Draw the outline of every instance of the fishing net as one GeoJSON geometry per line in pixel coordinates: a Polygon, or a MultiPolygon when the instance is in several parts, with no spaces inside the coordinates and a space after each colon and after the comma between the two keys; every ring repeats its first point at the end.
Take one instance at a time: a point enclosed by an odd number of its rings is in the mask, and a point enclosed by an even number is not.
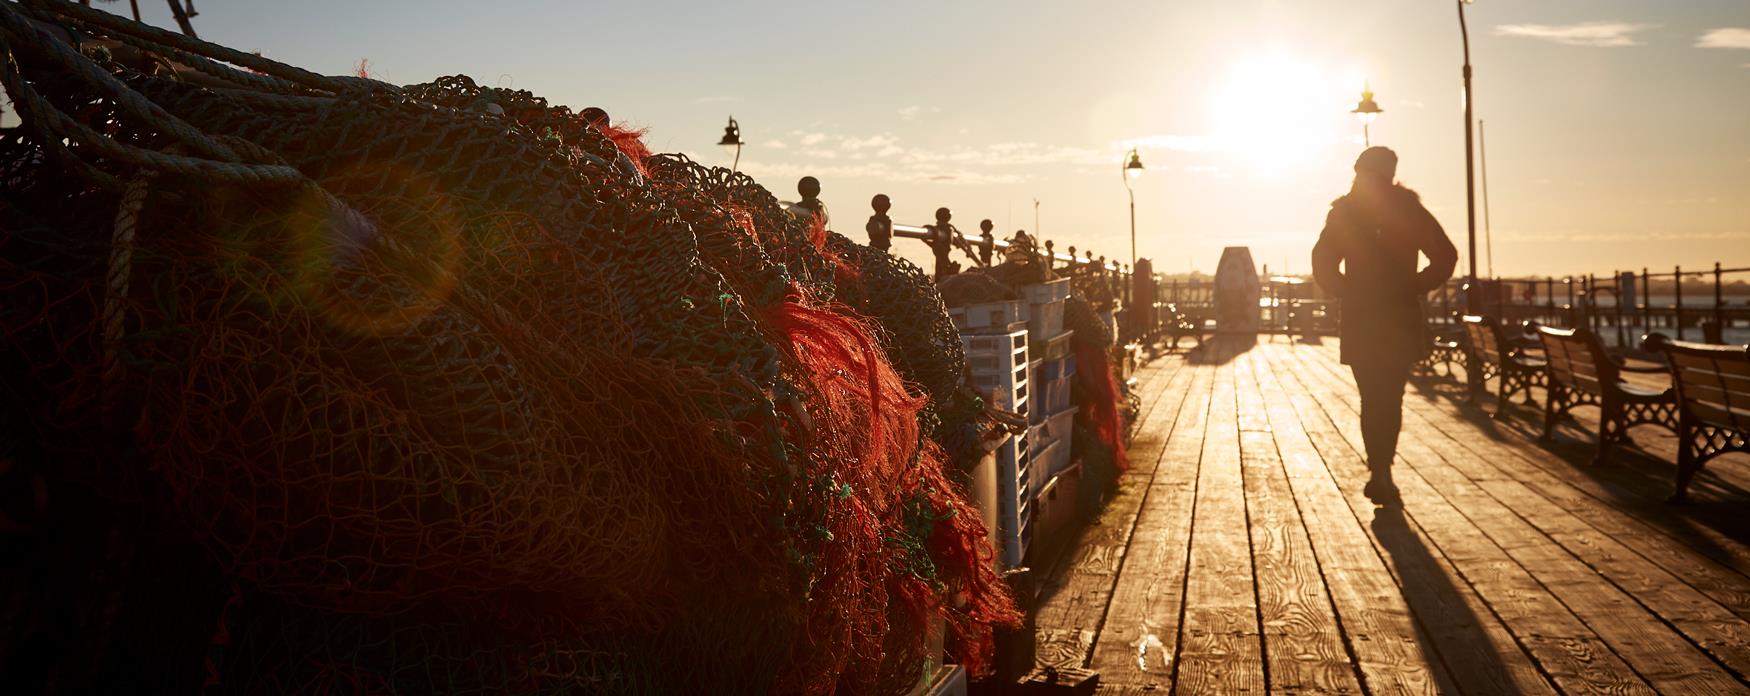
{"type": "Polygon", "coordinates": [[[160,662],[165,682],[242,692],[528,693],[741,691],[899,693],[916,681],[932,631],[948,631],[953,659],[980,668],[993,626],[1017,616],[993,569],[983,527],[945,471],[935,425],[968,405],[954,401],[964,358],[938,296],[918,270],[797,219],[747,176],[648,151],[635,132],[516,91],[480,87],[464,76],[401,88],[365,79],[319,76],[61,2],[0,4],[5,85],[25,124],[0,136],[0,276],[9,301],[0,315],[10,393],[3,421],[26,436],[7,445],[1,479],[68,490],[47,513],[81,518],[56,539],[108,538],[131,562],[86,558],[106,579],[75,573],[64,591],[30,590],[24,601],[79,614],[91,602],[123,609],[53,632],[26,621],[4,645],[41,638],[96,665],[42,664],[37,671],[99,687],[126,673],[114,664],[160,662]],[[82,54],[29,24],[25,15],[103,39],[82,54]],[[124,58],[143,47],[188,69],[164,72],[124,58]],[[191,560],[172,569],[137,559],[163,554],[191,560]]]}
{"type": "Polygon", "coordinates": [[[1092,489],[1100,490],[1129,467],[1124,440],[1124,415],[1118,410],[1121,398],[1110,347],[1113,340],[1110,328],[1101,318],[1090,302],[1076,294],[1066,300],[1064,315],[1065,328],[1072,331],[1071,348],[1076,357],[1076,371],[1072,380],[1072,398],[1078,407],[1076,418],[1075,436],[1092,489]]]}

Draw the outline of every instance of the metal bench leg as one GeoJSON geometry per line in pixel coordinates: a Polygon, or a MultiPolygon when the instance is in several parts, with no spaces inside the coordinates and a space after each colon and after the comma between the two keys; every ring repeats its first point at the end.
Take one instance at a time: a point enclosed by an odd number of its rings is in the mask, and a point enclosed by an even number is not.
{"type": "Polygon", "coordinates": [[[1553,440],[1554,427],[1560,410],[1556,407],[1559,401],[1564,407],[1566,403],[1566,390],[1560,387],[1552,387],[1549,391],[1544,406],[1545,415],[1543,429],[1540,440],[1546,442],[1553,440]]]}
{"type": "Polygon", "coordinates": [[[1623,426],[1623,414],[1621,405],[1606,399],[1602,405],[1600,416],[1600,422],[1596,454],[1593,461],[1594,466],[1606,464],[1618,440],[1622,437],[1623,426]]]}
{"type": "Polygon", "coordinates": [[[1504,420],[1508,417],[1507,410],[1511,403],[1511,397],[1514,391],[1513,382],[1510,377],[1510,372],[1503,368],[1498,374],[1498,384],[1495,410],[1493,416],[1494,420],[1504,420]]]}

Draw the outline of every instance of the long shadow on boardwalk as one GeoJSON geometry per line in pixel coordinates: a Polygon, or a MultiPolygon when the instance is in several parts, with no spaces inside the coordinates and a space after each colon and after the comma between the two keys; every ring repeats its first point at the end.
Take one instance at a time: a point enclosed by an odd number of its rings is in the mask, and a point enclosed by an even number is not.
{"type": "Polygon", "coordinates": [[[1481,686],[1485,691],[1513,684],[1515,680],[1478,619],[1440,563],[1405,519],[1399,507],[1376,509],[1370,525],[1375,537],[1388,553],[1401,579],[1404,599],[1423,630],[1415,633],[1424,655],[1435,656],[1447,665],[1449,673],[1468,691],[1481,686]],[[1454,671],[1455,666],[1461,666],[1463,671],[1454,671]],[[1461,656],[1455,652],[1469,653],[1461,656]]]}
{"type": "Polygon", "coordinates": [[[1185,354],[1186,362],[1193,365],[1221,365],[1230,362],[1242,354],[1254,348],[1258,343],[1257,334],[1217,334],[1208,341],[1202,343],[1185,354]]]}
{"type": "Polygon", "coordinates": [[[1422,377],[1411,381],[1414,388],[1431,402],[1444,398],[1456,407],[1452,416],[1475,428],[1477,435],[1497,441],[1532,446],[1554,455],[1556,464],[1597,483],[1603,494],[1599,498],[1685,541],[1704,555],[1733,566],[1730,553],[1704,534],[1697,533],[1697,527],[1706,527],[1733,541],[1750,544],[1750,524],[1745,523],[1743,500],[1750,499],[1750,491],[1703,471],[1691,487],[1696,499],[1682,506],[1671,506],[1664,502],[1674,482],[1675,464],[1667,458],[1641,450],[1632,444],[1634,436],[1656,430],[1653,426],[1641,426],[1630,431],[1631,446],[1619,448],[1607,464],[1592,464],[1596,443],[1595,419],[1583,424],[1569,418],[1557,426],[1555,439],[1541,443],[1542,416],[1541,401],[1535,406],[1515,402],[1508,407],[1505,420],[1492,418],[1499,401],[1485,393],[1472,403],[1461,373],[1452,380],[1422,377]]]}

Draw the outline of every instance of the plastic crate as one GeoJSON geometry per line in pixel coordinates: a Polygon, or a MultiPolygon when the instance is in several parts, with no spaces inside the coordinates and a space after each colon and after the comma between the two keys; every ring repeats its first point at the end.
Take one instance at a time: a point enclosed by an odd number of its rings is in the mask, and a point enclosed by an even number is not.
{"type": "Polygon", "coordinates": [[[1013,435],[997,449],[997,469],[998,525],[1001,544],[998,554],[1000,561],[1006,566],[1017,567],[1022,564],[1032,537],[1033,501],[1034,494],[1032,464],[1029,439],[1026,435],[1013,435]]]}
{"type": "Polygon", "coordinates": [[[1073,336],[1073,331],[1062,331],[1048,339],[1041,339],[1029,332],[1030,348],[1030,357],[1034,359],[1050,361],[1062,359],[1072,354],[1071,340],[1073,336]]]}
{"type": "Polygon", "coordinates": [[[1046,460],[1036,469],[1045,476],[1054,475],[1068,467],[1073,455],[1072,449],[1074,420],[1077,409],[1072,407],[1049,416],[1038,429],[1038,435],[1033,441],[1040,459],[1046,460]],[[1049,452],[1046,447],[1057,447],[1049,452]]]}
{"type": "Polygon", "coordinates": [[[1074,377],[1076,366],[1075,354],[1071,353],[1059,359],[1055,360],[1042,357],[1042,370],[1036,374],[1038,379],[1048,380],[1074,377]]]}
{"type": "Polygon", "coordinates": [[[976,374],[990,374],[1027,366],[1028,360],[1027,332],[1019,330],[1001,334],[984,334],[962,333],[961,338],[968,367],[976,374]]]}
{"type": "Polygon", "coordinates": [[[957,329],[966,333],[1009,333],[1011,325],[1026,322],[1024,304],[1018,300],[997,302],[971,304],[959,307],[948,307],[947,312],[957,329]]]}
{"type": "Polygon", "coordinates": [[[1070,281],[1067,277],[1043,283],[1024,286],[1021,289],[1025,302],[1030,305],[1036,305],[1062,301],[1068,298],[1071,292],[1070,281]]]}
{"type": "Polygon", "coordinates": [[[1030,398],[1030,423],[1043,423],[1050,415],[1071,407],[1072,399],[1073,377],[1063,377],[1055,379],[1041,379],[1037,376],[1029,382],[1030,398]]]}
{"type": "Polygon", "coordinates": [[[989,397],[998,408],[1022,414],[1027,414],[1030,391],[1030,365],[1027,358],[1028,350],[1025,330],[1019,330],[1004,334],[983,335],[979,334],[965,334],[961,336],[968,366],[972,375],[972,386],[982,395],[989,397]]]}
{"type": "Polygon", "coordinates": [[[1030,337],[1036,341],[1043,341],[1057,336],[1064,331],[1065,300],[1057,300],[1051,302],[1028,305],[1027,322],[1030,337]]]}
{"type": "Polygon", "coordinates": [[[1035,497],[1040,487],[1048,480],[1053,473],[1051,469],[1052,464],[1060,458],[1066,459],[1071,446],[1070,442],[1054,442],[1030,441],[1031,452],[1029,457],[1027,477],[1030,482],[1034,482],[1035,497]]]}
{"type": "Polygon", "coordinates": [[[1043,423],[1046,417],[1071,407],[1074,366],[1074,354],[1053,360],[1034,360],[1029,380],[1030,402],[1030,423],[1036,424],[1043,423]]]}
{"type": "Polygon", "coordinates": [[[1081,467],[1078,463],[1051,476],[1039,489],[1036,499],[1036,516],[1035,527],[1041,536],[1055,535],[1072,527],[1077,516],[1081,467]]]}

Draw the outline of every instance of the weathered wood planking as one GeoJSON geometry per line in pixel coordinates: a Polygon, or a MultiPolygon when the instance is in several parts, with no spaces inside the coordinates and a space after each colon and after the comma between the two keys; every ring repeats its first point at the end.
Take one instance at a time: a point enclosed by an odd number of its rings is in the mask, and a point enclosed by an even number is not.
{"type": "Polygon", "coordinates": [[[1360,693],[1358,671],[1346,646],[1330,600],[1330,594],[1312,548],[1279,453],[1255,373],[1255,355],[1244,354],[1235,370],[1240,450],[1266,664],[1271,692],[1360,693]]]}
{"type": "Polygon", "coordinates": [[[1258,371],[1266,409],[1318,554],[1342,624],[1358,659],[1369,690],[1375,693],[1457,693],[1553,693],[1533,665],[1467,585],[1454,586],[1451,567],[1437,554],[1411,553],[1426,544],[1413,525],[1390,524],[1391,518],[1379,518],[1356,484],[1344,493],[1333,474],[1359,467],[1365,476],[1365,465],[1336,433],[1311,393],[1290,376],[1300,349],[1266,354],[1284,358],[1287,366],[1261,365],[1258,371]],[[1326,555],[1348,561],[1334,563],[1326,555]]]}
{"type": "MultiPolygon", "coordinates": [[[[1492,595],[1487,583],[1473,583],[1558,682],[1605,673],[1612,660],[1571,671],[1555,659],[1593,656],[1597,651],[1569,652],[1565,645],[1545,645],[1539,638],[1558,630],[1580,636],[1578,622],[1652,687],[1673,693],[1734,693],[1737,682],[1629,598],[1506,509],[1476,491],[1448,479],[1427,479],[1437,457],[1409,431],[1398,443],[1398,478],[1408,501],[1414,490],[1420,504],[1405,505],[1428,525],[1446,529],[1470,523],[1513,563],[1494,562],[1488,568],[1502,568],[1517,597],[1504,588],[1492,595]],[[1497,599],[1512,595],[1512,603],[1497,599]]],[[[1315,368],[1300,372],[1300,377],[1329,390],[1320,402],[1335,419],[1352,424],[1341,429],[1355,446],[1360,446],[1352,387],[1330,372],[1315,368]]],[[[1634,673],[1619,673],[1607,684],[1592,684],[1598,687],[1628,684],[1634,673]]],[[[1464,540],[1440,540],[1437,532],[1437,544],[1463,544],[1464,540]]],[[[1466,561],[1453,560],[1465,573],[1466,561]]]]}
{"type": "MultiPolygon", "coordinates": [[[[1145,413],[1134,451],[1137,460],[1101,519],[1053,572],[1040,614],[1041,663],[1085,664],[1102,673],[1102,694],[1279,692],[1307,693],[1745,693],[1750,656],[1750,578],[1733,566],[1750,559],[1750,523],[1735,526],[1723,517],[1698,521],[1689,510],[1644,506],[1668,488],[1668,465],[1627,456],[1631,468],[1600,472],[1572,462],[1590,459],[1589,437],[1538,448],[1529,418],[1495,424],[1459,402],[1461,389],[1423,380],[1408,397],[1397,474],[1406,502],[1402,511],[1376,510],[1360,491],[1369,474],[1360,452],[1356,393],[1331,347],[1268,341],[1258,346],[1218,341],[1195,362],[1170,357],[1145,373],[1145,413]]],[[[1735,473],[1714,481],[1709,500],[1734,501],[1735,473]]],[[[1637,433],[1655,449],[1672,445],[1670,437],[1637,433]]]]}
{"type": "Polygon", "coordinates": [[[1141,379],[1144,408],[1130,453],[1132,469],[1121,478],[1119,488],[1095,519],[1082,529],[1070,549],[1044,579],[1035,615],[1036,661],[1037,666],[1086,666],[1134,525],[1141,503],[1171,429],[1158,427],[1156,414],[1171,414],[1176,417],[1193,370],[1181,360],[1162,360],[1141,379]]]}
{"type": "Polygon", "coordinates": [[[1174,655],[1178,648],[1179,624],[1190,538],[1192,504],[1210,400],[1213,367],[1199,366],[1190,384],[1145,498],[1094,649],[1090,667],[1101,674],[1103,684],[1170,687],[1174,655]]]}
{"type": "Polygon", "coordinates": [[[1240,465],[1233,362],[1227,361],[1217,366],[1198,476],[1179,651],[1174,673],[1175,692],[1195,694],[1265,693],[1266,687],[1243,482],[1240,465]]]}
{"type": "MultiPolygon", "coordinates": [[[[1479,433],[1458,406],[1428,400],[1408,400],[1407,418],[1415,418],[1477,456],[1462,461],[1477,465],[1467,472],[1473,480],[1496,479],[1515,481],[1666,568],[1683,568],[1682,579],[1744,618],[1750,618],[1750,578],[1733,566],[1735,559],[1750,558],[1750,548],[1735,539],[1750,538],[1750,521],[1737,511],[1750,501],[1729,504],[1729,537],[1693,519],[1697,506],[1672,507],[1663,503],[1669,483],[1669,472],[1635,482],[1620,475],[1643,458],[1626,456],[1604,468],[1584,464],[1584,454],[1576,450],[1572,462],[1524,437],[1493,437],[1492,421],[1480,420],[1485,430],[1479,433]]],[[[1335,355],[1326,354],[1327,367],[1335,364],[1335,355]]],[[[1636,437],[1645,439],[1642,433],[1659,431],[1638,428],[1636,437]]]]}
{"type": "Polygon", "coordinates": [[[1413,399],[1407,402],[1406,415],[1447,436],[1475,456],[1464,461],[1476,465],[1468,472],[1473,480],[1496,479],[1515,481],[1585,522],[1606,537],[1616,540],[1665,568],[1682,569],[1680,579],[1743,618],[1750,618],[1750,579],[1739,570],[1746,551],[1739,542],[1688,517],[1696,506],[1675,507],[1662,504],[1669,484],[1669,475],[1642,481],[1638,488],[1602,483],[1633,464],[1633,457],[1621,457],[1605,468],[1573,463],[1522,438],[1495,438],[1479,431],[1452,405],[1413,399]]]}
{"type": "MultiPolygon", "coordinates": [[[[1750,623],[1660,566],[1511,479],[1498,475],[1460,442],[1430,427],[1418,413],[1408,416],[1399,450],[1407,455],[1407,462],[1469,517],[1492,516],[1507,523],[1484,528],[1499,543],[1504,539],[1528,539],[1516,556],[1528,568],[1548,574],[1561,567],[1578,574],[1571,564],[1576,561],[1606,580],[1616,591],[1601,587],[1593,600],[1607,607],[1633,601],[1657,620],[1649,622],[1640,611],[1599,616],[1597,620],[1624,627],[1624,639],[1639,647],[1646,641],[1633,638],[1664,634],[1668,625],[1740,679],[1750,671],[1750,623]],[[1537,544],[1539,534],[1550,543],[1537,544]],[[1568,553],[1556,553],[1556,545],[1568,553]]],[[[1698,661],[1687,651],[1662,646],[1643,658],[1651,661],[1655,668],[1637,667],[1644,674],[1676,674],[1691,683],[1653,683],[1662,690],[1681,687],[1686,690],[1735,689],[1739,686],[1722,687],[1715,667],[1698,661]]],[[[1353,409],[1357,400],[1353,395],[1340,398],[1353,409]]]]}

